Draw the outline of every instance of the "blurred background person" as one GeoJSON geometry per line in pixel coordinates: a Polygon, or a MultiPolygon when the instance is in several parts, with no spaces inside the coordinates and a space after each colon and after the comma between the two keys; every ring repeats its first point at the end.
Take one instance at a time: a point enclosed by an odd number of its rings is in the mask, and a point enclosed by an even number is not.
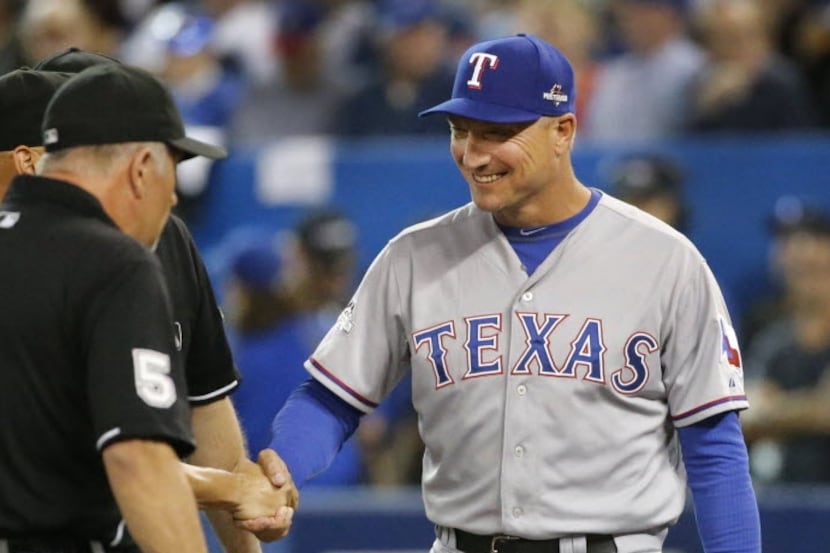
{"type": "MultiPolygon", "coordinates": [[[[348,231],[352,223],[339,213],[314,211],[302,220],[295,232],[302,248],[314,247],[314,259],[325,258],[325,262],[318,263],[312,273],[307,274],[305,268],[291,267],[299,258],[286,256],[286,248],[293,244],[286,237],[262,232],[251,232],[238,238],[228,254],[228,272],[223,303],[231,329],[231,347],[244,384],[233,399],[251,451],[256,452],[268,446],[272,419],[293,389],[309,376],[302,365],[335,320],[347,292],[344,282],[352,282],[354,263],[344,264],[345,256],[352,256],[356,238],[354,228],[346,241],[330,242],[326,233],[348,231]],[[312,280],[307,286],[287,285],[287,276],[291,272],[312,280]]],[[[318,486],[358,485],[364,481],[364,461],[357,438],[353,437],[341,449],[331,467],[312,481],[318,486]]]]}
{"type": "Polygon", "coordinates": [[[116,57],[120,56],[120,48],[126,32],[127,21],[120,7],[120,3],[107,0],[28,0],[24,5],[19,24],[19,33],[25,62],[30,65],[58,51],[73,46],[85,50],[116,57]]]}
{"type": "Polygon", "coordinates": [[[649,213],[683,233],[688,233],[689,211],[684,195],[684,173],[679,163],[668,156],[651,153],[639,153],[626,156],[609,163],[605,169],[607,175],[609,192],[616,197],[633,205],[649,213]]]}
{"type": "Polygon", "coordinates": [[[421,481],[424,445],[419,432],[416,413],[412,404],[411,375],[407,375],[373,413],[363,417],[356,433],[363,453],[367,484],[376,487],[419,486],[421,481]]]}
{"type": "Polygon", "coordinates": [[[745,435],[750,446],[750,458],[753,475],[760,482],[783,483],[830,483],[830,385],[830,210],[788,198],[778,204],[771,223],[783,285],[782,310],[750,341],[746,357],[747,390],[754,404],[742,417],[745,435]]]}
{"type": "Polygon", "coordinates": [[[823,128],[830,128],[830,3],[826,0],[778,0],[782,5],[777,12],[778,17],[774,19],[775,50],[794,62],[799,72],[804,78],[815,109],[818,122],[823,128]]]}
{"type": "Polygon", "coordinates": [[[328,13],[320,0],[284,0],[271,15],[276,21],[273,45],[279,68],[274,77],[265,83],[248,82],[240,107],[234,115],[231,128],[231,142],[238,146],[249,147],[291,136],[325,135],[330,132],[336,107],[345,94],[340,73],[350,74],[346,67],[331,72],[326,64],[324,24],[328,13]]]}
{"type": "Polygon", "coordinates": [[[703,56],[699,48],[689,37],[687,24],[688,0],[610,0],[611,15],[623,52],[602,61],[585,116],[585,123],[580,128],[580,135],[590,140],[611,142],[655,140],[678,135],[685,129],[688,86],[703,64],[703,56]]]}
{"type": "Polygon", "coordinates": [[[353,137],[425,134],[445,135],[447,131],[446,121],[417,117],[418,111],[436,103],[451,90],[454,76],[452,68],[446,63],[449,29],[437,0],[378,0],[378,7],[375,51],[378,57],[377,73],[366,84],[344,100],[338,109],[333,129],[335,135],[353,137]]]}
{"type": "Polygon", "coordinates": [[[356,283],[357,246],[358,242],[357,228],[351,219],[335,208],[324,207],[308,211],[295,226],[292,238],[286,247],[287,263],[285,279],[286,289],[293,299],[293,303],[302,311],[317,312],[337,316],[346,304],[356,283]]]}
{"type": "Polygon", "coordinates": [[[24,64],[24,61],[18,34],[16,31],[19,15],[23,4],[23,0],[0,0],[0,74],[4,74],[18,68],[24,64]]]}
{"type": "Polygon", "coordinates": [[[770,236],[768,246],[768,264],[766,289],[742,312],[741,343],[754,349],[756,337],[761,331],[779,327],[779,323],[791,319],[793,298],[799,296],[798,289],[801,256],[810,250],[804,246],[811,242],[811,232],[821,232],[821,211],[816,207],[795,196],[785,195],[777,199],[768,221],[768,228],[770,236]]]}
{"type": "MultiPolygon", "coordinates": [[[[244,382],[233,398],[251,451],[259,451],[270,443],[271,422],[294,388],[309,377],[303,364],[338,317],[351,292],[356,273],[355,265],[357,236],[353,223],[343,214],[332,208],[308,210],[288,235],[251,231],[235,234],[226,252],[227,265],[223,303],[230,329],[231,347],[244,382]]],[[[355,435],[346,442],[329,468],[312,480],[313,486],[350,486],[362,484],[383,486],[419,483],[422,448],[411,406],[410,382],[405,380],[371,415],[364,418],[355,435]]]]}
{"type": "Polygon", "coordinates": [[[376,14],[376,0],[309,0],[324,9],[325,16],[320,24],[320,39],[325,73],[333,79],[339,90],[352,91],[363,85],[370,75],[376,62],[371,44],[376,14]]]}
{"type": "Polygon", "coordinates": [[[536,0],[519,0],[515,8],[515,32],[523,32],[533,34],[553,44],[566,55],[574,69],[577,93],[576,100],[576,113],[581,117],[586,117],[587,109],[594,90],[598,68],[597,59],[601,45],[600,34],[602,22],[598,18],[596,11],[583,0],[559,0],[555,3],[536,0]]]}
{"type": "Polygon", "coordinates": [[[757,298],[743,313],[742,342],[750,347],[754,346],[755,339],[763,330],[778,327],[780,322],[791,320],[795,299],[804,295],[799,290],[804,288],[801,267],[803,259],[809,259],[808,255],[812,250],[809,246],[813,241],[813,235],[821,235],[825,227],[825,211],[816,204],[792,195],[783,195],[776,201],[768,222],[770,236],[768,252],[768,290],[757,298]]]}
{"type": "Polygon", "coordinates": [[[212,47],[227,63],[231,65],[248,81],[259,84],[270,81],[278,69],[272,44],[275,29],[272,14],[274,1],[268,0],[198,0],[197,5],[216,22],[216,27],[212,40],[212,47]]]}
{"type": "Polygon", "coordinates": [[[695,21],[707,56],[705,64],[691,86],[689,129],[694,132],[721,132],[728,133],[776,131],[800,129],[814,125],[813,109],[802,78],[795,65],[774,50],[771,34],[771,26],[759,0],[713,0],[702,4],[695,21]]]}
{"type": "Polygon", "coordinates": [[[473,42],[510,35],[515,27],[515,0],[478,0],[473,4],[467,0],[455,0],[455,4],[464,6],[476,13],[475,33],[473,42]]]}
{"type": "MultiPolygon", "coordinates": [[[[122,47],[123,61],[147,69],[162,79],[170,90],[189,132],[201,138],[224,146],[228,144],[228,128],[232,115],[240,106],[244,78],[215,49],[213,44],[216,28],[215,20],[193,4],[182,2],[165,2],[150,11],[132,31],[122,47]]],[[[190,222],[198,221],[213,166],[213,161],[205,159],[188,164],[179,171],[177,185],[179,200],[176,212],[190,222]]]]}
{"type": "Polygon", "coordinates": [[[215,20],[192,4],[181,2],[166,2],[151,11],[131,33],[123,49],[123,61],[140,66],[160,76],[170,89],[186,123],[192,125],[207,126],[222,130],[228,125],[231,115],[238,106],[241,96],[242,76],[224,64],[221,56],[212,46],[216,25],[215,20]]]}
{"type": "Polygon", "coordinates": [[[232,233],[226,240],[222,254],[223,277],[222,303],[226,321],[231,328],[233,336],[254,334],[270,327],[287,317],[294,311],[288,299],[279,288],[283,265],[277,236],[265,230],[240,229],[232,233]]]}
{"type": "Polygon", "coordinates": [[[442,5],[442,17],[447,26],[447,38],[444,56],[446,65],[453,69],[453,60],[457,60],[471,45],[477,41],[478,29],[476,25],[478,13],[474,11],[468,2],[458,2],[447,0],[442,5]]]}

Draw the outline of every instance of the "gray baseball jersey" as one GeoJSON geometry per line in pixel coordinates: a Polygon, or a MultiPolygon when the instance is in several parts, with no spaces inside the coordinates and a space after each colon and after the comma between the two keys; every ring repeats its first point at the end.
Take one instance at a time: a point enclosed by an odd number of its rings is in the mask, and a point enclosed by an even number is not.
{"type": "Polygon", "coordinates": [[[686,480],[675,429],[725,411],[746,408],[740,356],[721,292],[703,257],[685,237],[646,213],[605,194],[597,206],[529,277],[491,215],[470,204],[436,219],[408,228],[391,241],[370,266],[352,301],[305,366],[316,378],[352,406],[369,413],[409,369],[412,373],[413,398],[425,447],[423,487],[427,516],[436,524],[482,534],[502,533],[537,539],[580,533],[622,534],[663,527],[677,520],[684,506],[686,480]]]}

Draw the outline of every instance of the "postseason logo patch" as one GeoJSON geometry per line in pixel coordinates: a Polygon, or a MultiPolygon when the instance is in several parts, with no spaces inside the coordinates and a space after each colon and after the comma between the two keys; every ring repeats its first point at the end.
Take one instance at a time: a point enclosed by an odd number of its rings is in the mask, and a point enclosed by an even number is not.
{"type": "Polygon", "coordinates": [[[343,310],[338,317],[336,323],[336,327],[342,332],[347,334],[351,332],[354,326],[353,319],[355,306],[355,302],[351,301],[343,310]]]}
{"type": "Polygon", "coordinates": [[[557,83],[553,85],[551,89],[543,94],[543,98],[554,103],[554,105],[558,107],[562,103],[568,102],[569,96],[563,92],[563,86],[557,83]]]}

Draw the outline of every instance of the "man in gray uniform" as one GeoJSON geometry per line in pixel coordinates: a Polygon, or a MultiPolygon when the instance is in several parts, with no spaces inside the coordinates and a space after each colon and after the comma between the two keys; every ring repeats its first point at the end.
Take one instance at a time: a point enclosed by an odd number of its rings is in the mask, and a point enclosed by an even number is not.
{"type": "Polygon", "coordinates": [[[683,512],[687,482],[692,490],[700,534],[707,553],[759,553],[759,519],[737,412],[749,406],[743,390],[741,358],[729,315],[713,275],[701,255],[685,237],[660,220],[578,181],[570,160],[577,129],[573,71],[567,59],[554,47],[528,34],[474,44],[460,59],[451,99],[423,112],[449,118],[451,154],[471,191],[472,203],[399,233],[376,257],[351,301],[305,365],[312,377],[291,396],[275,419],[272,446],[282,455],[299,485],[318,471],[363,413],[371,412],[407,372],[411,372],[413,401],[424,443],[423,490],[427,516],[437,525],[432,553],[658,553],[668,530],[683,512]]]}

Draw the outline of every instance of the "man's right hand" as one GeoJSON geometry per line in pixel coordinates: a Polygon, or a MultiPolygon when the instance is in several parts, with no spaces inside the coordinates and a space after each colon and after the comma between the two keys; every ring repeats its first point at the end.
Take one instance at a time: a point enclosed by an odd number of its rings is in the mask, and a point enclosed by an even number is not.
{"type": "Polygon", "coordinates": [[[299,493],[283,460],[271,449],[265,449],[258,455],[258,464],[251,462],[236,473],[251,480],[240,484],[241,502],[232,513],[237,526],[254,533],[261,541],[270,542],[284,537],[289,531],[294,511],[299,502],[299,493]],[[268,505],[277,507],[269,512],[260,509],[268,505]],[[266,482],[268,490],[263,489],[266,482]],[[248,484],[252,489],[246,491],[248,484]]]}

